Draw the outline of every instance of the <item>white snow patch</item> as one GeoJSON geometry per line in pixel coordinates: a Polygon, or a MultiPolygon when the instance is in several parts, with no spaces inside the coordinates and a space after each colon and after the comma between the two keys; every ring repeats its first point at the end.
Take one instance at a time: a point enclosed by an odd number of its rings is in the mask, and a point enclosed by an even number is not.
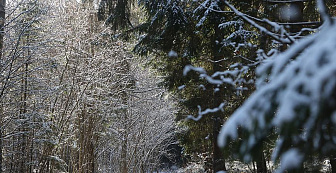
{"type": "Polygon", "coordinates": [[[298,168],[300,167],[304,157],[303,157],[302,153],[300,153],[298,149],[292,148],[294,149],[291,149],[282,154],[281,159],[280,165],[280,169],[277,170],[277,172],[284,172],[284,171],[289,169],[298,168]]]}
{"type": "Polygon", "coordinates": [[[172,50],[168,53],[169,58],[170,57],[177,57],[178,56],[177,52],[176,52],[172,50]]]}
{"type": "Polygon", "coordinates": [[[181,90],[185,88],[185,85],[182,85],[178,87],[178,90],[181,90]]]}
{"type": "Polygon", "coordinates": [[[336,124],[336,112],[333,112],[332,116],[331,117],[332,122],[335,124],[336,124]]]}
{"type": "Polygon", "coordinates": [[[289,21],[295,19],[299,17],[297,14],[299,13],[299,8],[295,5],[289,5],[291,6],[286,5],[281,7],[280,8],[280,12],[281,18],[285,20],[285,21],[289,21]]]}
{"type": "Polygon", "coordinates": [[[206,72],[203,68],[199,67],[195,67],[191,65],[187,65],[184,67],[183,74],[185,76],[186,76],[188,72],[193,71],[199,72],[201,74],[205,74],[206,72]]]}

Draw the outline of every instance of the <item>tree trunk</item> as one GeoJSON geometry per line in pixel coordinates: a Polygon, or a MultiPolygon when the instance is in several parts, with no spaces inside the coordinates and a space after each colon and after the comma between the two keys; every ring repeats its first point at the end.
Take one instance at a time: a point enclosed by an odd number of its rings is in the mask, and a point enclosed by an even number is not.
{"type": "Polygon", "coordinates": [[[218,113],[216,113],[213,118],[214,118],[213,133],[214,136],[213,141],[213,172],[215,173],[219,171],[226,171],[225,161],[223,153],[219,147],[217,143],[218,136],[221,123],[220,119],[216,114],[218,113]]]}
{"type": "MultiPolygon", "coordinates": [[[[128,173],[127,160],[127,147],[128,143],[127,139],[128,135],[128,116],[127,110],[121,110],[124,112],[123,121],[124,124],[123,125],[124,130],[122,135],[121,148],[121,156],[120,173],[128,173]]],[[[124,98],[125,100],[127,95],[124,91],[124,98]]],[[[125,102],[124,100],[124,104],[127,104],[126,100],[125,102]]]]}
{"type": "Polygon", "coordinates": [[[5,0],[0,0],[0,33],[1,31],[0,36],[0,59],[2,58],[3,42],[4,31],[5,15],[5,0]]]}
{"type": "Polygon", "coordinates": [[[260,155],[256,163],[257,163],[257,173],[267,173],[267,169],[266,162],[264,154],[264,153],[261,149],[260,155]]]}
{"type": "Polygon", "coordinates": [[[336,157],[332,155],[332,156],[329,157],[330,161],[331,169],[332,173],[336,173],[336,157]]]}
{"type": "Polygon", "coordinates": [[[83,108],[82,112],[79,116],[78,119],[79,137],[78,136],[79,140],[78,143],[79,143],[78,160],[78,167],[77,169],[78,173],[84,173],[83,166],[84,158],[84,122],[83,124],[84,120],[85,108],[83,108]]]}
{"type": "MultiPolygon", "coordinates": [[[[5,14],[5,0],[0,0],[0,59],[2,59],[3,41],[4,30],[5,14]]],[[[3,130],[2,121],[3,115],[1,111],[0,113],[0,172],[2,172],[2,163],[3,157],[2,159],[3,140],[2,142],[3,130]]]]}
{"type": "MultiPolygon", "coordinates": [[[[219,133],[221,126],[222,123],[220,115],[221,115],[221,112],[217,112],[213,114],[213,144],[213,172],[215,173],[219,171],[226,171],[225,161],[223,152],[222,151],[219,147],[217,142],[219,133]]],[[[221,71],[221,67],[218,61],[224,58],[220,50],[221,46],[218,42],[223,39],[222,36],[221,32],[218,26],[219,25],[219,21],[215,19],[214,20],[214,26],[215,30],[213,43],[213,72],[221,71]]],[[[213,108],[219,106],[223,101],[223,96],[224,96],[223,92],[214,92],[213,95],[213,108]]]]}
{"type": "Polygon", "coordinates": [[[128,172],[127,163],[127,136],[124,136],[124,139],[122,140],[121,157],[121,171],[119,172],[123,173],[127,173],[128,172]]]}

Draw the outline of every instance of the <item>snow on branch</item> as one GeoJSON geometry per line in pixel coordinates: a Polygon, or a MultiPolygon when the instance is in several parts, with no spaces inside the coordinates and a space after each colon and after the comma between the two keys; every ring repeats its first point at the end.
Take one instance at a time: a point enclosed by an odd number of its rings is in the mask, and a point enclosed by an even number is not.
{"type": "MultiPolygon", "coordinates": [[[[274,22],[271,22],[265,19],[263,20],[257,20],[260,21],[265,22],[269,24],[273,27],[274,27],[275,31],[280,31],[281,35],[279,37],[277,34],[270,31],[264,27],[258,24],[250,18],[252,17],[241,12],[232,5],[225,0],[222,0],[235,14],[243,19],[258,29],[262,32],[268,35],[277,41],[281,43],[287,44],[291,44],[295,42],[295,38],[294,40],[283,28],[283,26],[281,26],[278,24],[274,22]],[[287,37],[288,38],[283,38],[283,36],[287,37]]],[[[253,17],[253,19],[257,19],[255,18],[253,17]]]]}
{"type": "Polygon", "coordinates": [[[185,76],[189,73],[187,72],[194,71],[200,73],[200,78],[204,79],[211,84],[218,85],[228,84],[236,87],[237,83],[241,82],[240,78],[242,74],[246,74],[249,69],[248,66],[245,66],[240,69],[236,68],[233,70],[229,70],[221,72],[215,72],[213,75],[209,76],[205,70],[201,67],[195,67],[191,65],[186,65],[183,71],[183,75],[185,76]]]}
{"type": "Polygon", "coordinates": [[[317,0],[317,8],[318,8],[321,15],[321,17],[325,23],[328,23],[332,24],[333,22],[332,18],[330,17],[330,13],[329,15],[327,8],[328,9],[326,6],[325,0],[317,0]]]}
{"type": "Polygon", "coordinates": [[[183,75],[186,76],[188,72],[193,71],[199,72],[201,74],[206,74],[206,72],[203,68],[199,67],[195,67],[191,65],[186,65],[183,71],[183,75]]]}
{"type": "MultiPolygon", "coordinates": [[[[248,83],[251,81],[245,81],[242,77],[242,75],[246,73],[249,69],[249,67],[248,66],[244,66],[240,68],[235,68],[232,70],[220,71],[216,72],[210,76],[209,76],[204,68],[200,67],[195,67],[191,65],[186,65],[183,71],[183,75],[186,76],[190,71],[194,71],[200,73],[200,78],[205,79],[208,83],[219,86],[224,84],[228,84],[232,86],[239,86],[237,85],[245,82],[248,83]]],[[[220,111],[223,111],[223,107],[225,106],[225,103],[220,103],[219,107],[211,109],[207,109],[203,111],[202,110],[200,106],[198,106],[199,111],[197,117],[190,115],[186,118],[191,120],[198,121],[202,118],[203,115],[220,111]]],[[[238,89],[236,90],[243,90],[247,89],[240,86],[236,88],[238,89]]],[[[183,85],[178,88],[182,90],[185,86],[183,85]]],[[[200,85],[201,88],[204,88],[204,86],[200,85]]]]}
{"type": "Polygon", "coordinates": [[[198,115],[199,116],[195,117],[191,115],[188,115],[186,119],[194,120],[195,121],[199,121],[202,117],[202,116],[210,113],[214,113],[220,111],[224,111],[223,109],[225,105],[225,103],[221,103],[218,107],[210,109],[210,108],[205,109],[207,110],[202,111],[201,106],[198,105],[199,113],[198,111],[198,115]]]}
{"type": "MultiPolygon", "coordinates": [[[[274,148],[281,153],[275,153],[275,158],[287,158],[299,151],[291,149],[292,146],[300,149],[300,159],[301,158],[313,151],[328,153],[331,149],[328,145],[335,145],[333,138],[328,135],[321,135],[321,133],[326,133],[325,127],[331,122],[334,127],[336,124],[331,118],[336,112],[336,100],[335,96],[336,82],[336,25],[325,24],[321,31],[313,35],[307,37],[292,45],[289,49],[282,53],[276,54],[265,60],[257,69],[257,74],[261,77],[257,78],[258,88],[240,108],[236,110],[222,128],[218,140],[218,144],[223,147],[228,144],[228,140],[234,140],[238,138],[238,129],[244,130],[249,134],[246,140],[243,141],[241,154],[247,156],[257,143],[262,140],[275,129],[279,135],[279,138],[285,140],[282,142],[278,142],[274,148]],[[309,147],[310,151],[301,151],[309,147]],[[305,148],[301,148],[303,142],[305,148]]],[[[279,170],[284,170],[300,166],[303,160],[302,158],[297,164],[283,164],[279,170]]]]}

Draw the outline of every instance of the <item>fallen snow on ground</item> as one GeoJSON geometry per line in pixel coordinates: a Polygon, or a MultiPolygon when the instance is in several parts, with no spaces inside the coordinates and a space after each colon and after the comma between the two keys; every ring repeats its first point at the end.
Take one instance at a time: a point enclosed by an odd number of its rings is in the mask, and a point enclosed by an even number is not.
{"type": "MultiPolygon", "coordinates": [[[[187,165],[187,166],[183,168],[179,168],[175,166],[172,166],[172,167],[168,169],[162,170],[155,173],[207,173],[207,172],[203,166],[203,164],[192,162],[187,165]]],[[[239,161],[233,161],[226,164],[226,168],[229,170],[225,172],[228,173],[252,173],[256,172],[257,167],[252,165],[254,164],[246,164],[239,161]]],[[[329,159],[325,159],[322,164],[319,162],[313,163],[315,167],[316,166],[321,164],[320,170],[317,172],[323,173],[327,173],[331,172],[331,167],[329,159]]],[[[266,163],[269,171],[274,172],[276,166],[270,161],[266,163]]],[[[312,165],[306,165],[306,167],[309,166],[314,166],[312,165]]],[[[216,173],[220,173],[222,172],[218,172],[216,173]]],[[[308,171],[311,172],[313,171],[308,171]]]]}

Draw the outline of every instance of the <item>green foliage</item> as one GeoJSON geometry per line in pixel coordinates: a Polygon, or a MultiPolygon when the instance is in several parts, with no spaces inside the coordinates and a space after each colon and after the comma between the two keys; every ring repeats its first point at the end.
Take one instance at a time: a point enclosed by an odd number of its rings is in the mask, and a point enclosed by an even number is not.
{"type": "MultiPolygon", "coordinates": [[[[216,136],[217,123],[222,124],[231,114],[250,94],[255,88],[253,83],[255,78],[254,70],[261,60],[256,57],[273,48],[284,50],[288,47],[280,42],[272,41],[269,36],[255,28],[255,24],[248,23],[234,13],[230,8],[225,5],[225,1],[217,0],[194,1],[164,0],[157,1],[149,0],[139,0],[138,4],[146,13],[147,21],[133,29],[141,34],[134,49],[135,53],[149,58],[149,65],[157,69],[161,75],[166,76],[161,84],[165,86],[180,99],[180,110],[177,115],[178,126],[182,129],[179,135],[181,143],[188,154],[201,153],[214,153],[213,147],[216,136]],[[214,85],[196,72],[192,72],[185,76],[181,76],[186,65],[201,67],[215,80],[220,80],[225,77],[234,80],[223,85],[214,85]],[[196,122],[185,119],[187,115],[195,115],[206,108],[215,108],[225,101],[226,105],[224,112],[211,113],[202,117],[202,119],[196,122]],[[213,75],[217,72],[236,71],[240,75],[213,75]]],[[[277,30],[272,23],[262,19],[267,18],[278,22],[282,20],[279,14],[279,4],[258,0],[229,1],[247,18],[255,20],[258,25],[270,30],[277,30]]],[[[268,143],[273,143],[277,135],[273,133],[266,137],[269,141],[265,144],[261,142],[256,151],[255,156],[259,157],[268,146],[268,143]]],[[[314,6],[314,2],[306,2],[303,13],[307,14],[310,8],[314,6]]],[[[304,20],[316,20],[315,10],[305,17],[304,20]]],[[[289,30],[296,33],[300,27],[292,26],[289,30]]],[[[236,148],[236,144],[242,141],[235,141],[229,148],[236,148]]]]}
{"type": "MultiPolygon", "coordinates": [[[[192,72],[185,76],[181,75],[185,66],[190,64],[201,67],[212,74],[218,71],[223,71],[236,68],[241,68],[243,64],[251,63],[250,61],[239,57],[239,56],[247,56],[253,60],[256,57],[252,54],[258,48],[254,45],[258,42],[258,34],[241,20],[230,12],[220,13],[217,11],[227,10],[221,1],[206,1],[201,4],[195,1],[154,1],[146,0],[138,2],[147,13],[148,18],[145,24],[140,26],[143,34],[134,49],[135,52],[143,56],[153,57],[148,64],[160,71],[165,78],[162,84],[175,94],[180,98],[180,109],[176,119],[181,130],[179,135],[180,143],[184,148],[186,154],[195,154],[206,153],[212,158],[214,139],[217,134],[213,131],[215,119],[219,118],[217,123],[221,124],[241,102],[247,92],[241,92],[237,97],[235,87],[229,84],[222,86],[218,86],[211,84],[204,79],[198,77],[198,73],[192,72]],[[203,109],[206,108],[214,108],[223,102],[227,102],[228,106],[226,107],[224,112],[206,115],[199,121],[186,120],[186,115],[198,115],[198,105],[203,109]],[[168,56],[171,51],[177,52],[177,56],[168,56]],[[239,51],[239,55],[235,55],[235,51],[239,51]],[[232,63],[237,65],[231,68],[232,63]]],[[[245,78],[253,79],[253,73],[249,74],[244,74],[245,78]]],[[[246,1],[246,7],[251,5],[251,1],[246,1]]],[[[257,9],[252,12],[257,14],[257,9]]]]}
{"type": "Polygon", "coordinates": [[[97,15],[99,21],[105,21],[105,24],[110,25],[111,25],[112,29],[116,30],[119,29],[128,29],[126,28],[132,27],[132,25],[130,21],[130,13],[131,7],[134,2],[134,0],[116,0],[118,1],[112,0],[106,0],[104,1],[100,1],[97,15]]]}

